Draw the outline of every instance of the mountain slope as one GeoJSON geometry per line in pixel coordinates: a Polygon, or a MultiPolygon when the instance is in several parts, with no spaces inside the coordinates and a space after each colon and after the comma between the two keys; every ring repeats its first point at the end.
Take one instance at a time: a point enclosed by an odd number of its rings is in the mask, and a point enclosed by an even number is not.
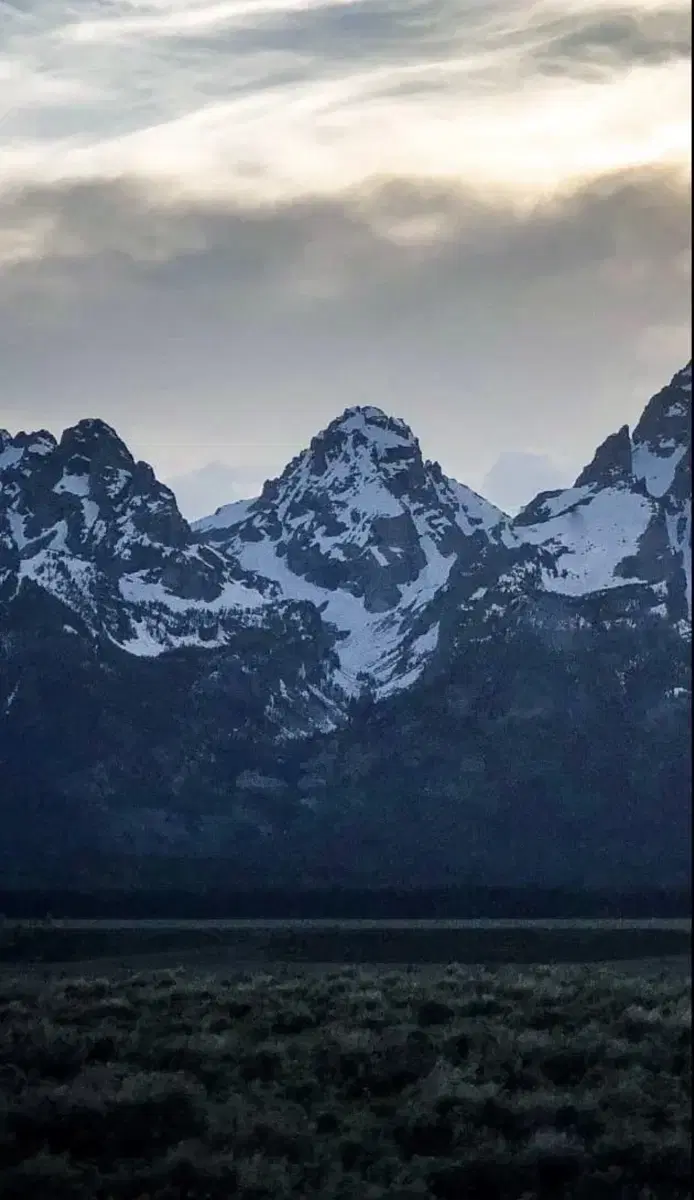
{"type": "Polygon", "coordinates": [[[423,461],[418,441],[404,422],[386,416],[379,408],[348,408],[253,501],[233,504],[194,524],[195,532],[210,545],[222,545],[245,569],[277,584],[286,598],[311,600],[338,634],[339,684],[354,695],[367,683],[379,697],[412,684],[438,644],[438,623],[431,603],[444,587],[454,565],[476,571],[480,557],[489,545],[502,545],[508,534],[508,518],[474,492],[444,476],[438,464],[423,461]]]}
{"type": "Polygon", "coordinates": [[[691,878],[691,669],[689,648],[668,623],[656,619],[637,628],[624,624],[610,628],[580,627],[557,639],[524,624],[495,629],[493,638],[462,637],[433,679],[356,712],[349,725],[307,746],[296,788],[312,808],[315,824],[302,823],[295,852],[327,881],[431,887],[454,881],[480,885],[665,886],[691,878]],[[306,847],[322,847],[312,860],[306,847]]]}
{"type": "Polygon", "coordinates": [[[16,707],[26,670],[23,660],[29,644],[60,647],[66,636],[78,638],[95,671],[122,655],[153,659],[177,651],[200,651],[199,670],[202,676],[210,669],[210,651],[227,649],[231,661],[241,656],[240,645],[256,636],[274,651],[276,666],[267,677],[266,709],[281,732],[305,731],[338,718],[343,708],[331,678],[335,665],[329,638],[312,606],[285,601],[274,583],[252,576],[217,548],[197,543],[178,509],[172,492],[158,481],[149,465],[136,462],[112,429],[100,420],[84,420],[64,433],[59,443],[47,432],[13,437],[0,431],[0,627],[6,631],[0,654],[5,663],[0,680],[0,711],[11,702],[16,707]],[[282,647],[301,642],[305,661],[285,670],[282,647]],[[23,653],[14,649],[21,634],[23,653]]]}
{"type": "Polygon", "coordinates": [[[277,598],[277,588],[243,575],[215,549],[194,544],[171,491],[158,482],[148,464],[136,463],[114,431],[100,420],[84,420],[64,433],[59,443],[48,433],[11,437],[0,432],[0,519],[4,533],[0,581],[5,599],[11,599],[30,581],[74,610],[94,636],[105,635],[132,654],[155,655],[179,645],[223,644],[227,617],[250,622],[259,619],[264,606],[277,598]]]}
{"type": "Polygon", "coordinates": [[[691,370],[689,365],[647,405],[637,427],[609,437],[570,489],[540,495],[513,521],[426,460],[408,426],[374,408],[348,409],[253,500],[227,506],[190,529],[173,496],[102,421],[82,421],[57,440],[45,432],[0,437],[0,870],[69,879],[76,869],[97,882],[124,853],[139,873],[150,860],[182,863],[188,881],[213,857],[246,884],[312,882],[434,884],[445,878],[498,882],[583,880],[667,881],[688,871],[691,687],[691,370]]]}
{"type": "MultiPolygon", "coordinates": [[[[572,488],[541,494],[516,517],[512,525],[513,542],[530,554],[536,574],[534,585],[540,591],[568,599],[572,610],[593,619],[598,611],[603,619],[642,619],[648,614],[664,616],[685,631],[691,620],[691,363],[648,404],[632,435],[626,426],[606,439],[572,488]]],[[[499,585],[511,582],[501,566],[499,585]]],[[[516,591],[528,585],[524,579],[516,591]]]]}
{"type": "Polygon", "coordinates": [[[531,624],[626,620],[637,623],[650,615],[663,616],[687,635],[691,621],[691,363],[649,402],[632,435],[626,426],[606,439],[572,488],[541,494],[513,520],[421,458],[420,446],[406,425],[373,408],[346,410],[255,500],[234,503],[195,524],[195,534],[208,544],[222,547],[247,570],[277,586],[285,598],[310,600],[338,635],[339,687],[356,696],[367,686],[378,699],[407,688],[447,659],[461,623],[481,632],[521,609],[531,624]]]}

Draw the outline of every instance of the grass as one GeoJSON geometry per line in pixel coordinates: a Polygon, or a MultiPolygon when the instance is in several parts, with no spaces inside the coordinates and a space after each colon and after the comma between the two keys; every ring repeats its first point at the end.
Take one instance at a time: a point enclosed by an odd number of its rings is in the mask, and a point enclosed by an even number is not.
{"type": "Polygon", "coordinates": [[[121,979],[88,977],[41,979],[17,972],[0,977],[0,1194],[7,1200],[30,1196],[35,1200],[311,1200],[533,1200],[537,1198],[676,1200],[690,1196],[691,1013],[689,981],[665,974],[648,979],[594,966],[475,969],[453,966],[429,971],[351,967],[311,974],[279,968],[214,978],[178,971],[137,973],[121,979]]]}

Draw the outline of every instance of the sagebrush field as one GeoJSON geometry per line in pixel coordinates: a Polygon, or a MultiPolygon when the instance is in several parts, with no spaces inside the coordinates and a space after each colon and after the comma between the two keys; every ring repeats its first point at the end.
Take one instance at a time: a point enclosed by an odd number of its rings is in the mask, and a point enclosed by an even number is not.
{"type": "Polygon", "coordinates": [[[0,1193],[5,1199],[60,1200],[286,1200],[304,1197],[325,1200],[529,1200],[544,1198],[663,1200],[690,1197],[691,1012],[690,982],[667,973],[651,978],[592,966],[486,969],[452,966],[428,971],[355,967],[309,974],[283,969],[208,978],[181,970],[110,978],[37,979],[18,973],[0,978],[0,1193]]]}

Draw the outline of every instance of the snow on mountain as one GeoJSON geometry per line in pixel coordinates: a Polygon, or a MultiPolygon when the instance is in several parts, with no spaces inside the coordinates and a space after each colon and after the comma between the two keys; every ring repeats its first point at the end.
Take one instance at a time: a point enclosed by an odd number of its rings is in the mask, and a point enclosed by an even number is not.
{"type": "Polygon", "coordinates": [[[691,363],[648,404],[632,435],[626,426],[606,439],[571,489],[541,494],[514,519],[512,530],[519,546],[534,547],[541,551],[541,588],[568,597],[584,597],[621,589],[640,589],[643,604],[650,612],[670,615],[674,620],[691,619],[691,363]]]}
{"type": "Polygon", "coordinates": [[[624,488],[600,489],[593,485],[573,488],[548,501],[542,511],[541,519],[526,527],[516,528],[525,542],[550,552],[552,562],[542,570],[542,585],[546,590],[567,595],[579,596],[623,585],[627,581],[617,574],[617,568],[624,560],[637,554],[640,542],[653,515],[653,505],[647,497],[636,495],[624,488]]]}
{"type": "Polygon", "coordinates": [[[190,529],[173,496],[102,421],[83,421],[61,435],[0,433],[0,766],[4,868],[24,863],[43,881],[45,842],[62,862],[69,847],[97,850],[95,878],[102,878],[100,854],[221,858],[251,879],[326,879],[326,865],[341,880],[434,881],[452,873],[513,880],[564,877],[567,870],[622,869],[626,845],[637,867],[666,878],[685,864],[691,677],[685,636],[691,627],[691,366],[648,403],[638,425],[609,436],[570,489],[541,494],[514,521],[425,460],[408,426],[373,407],[348,409],[254,499],[228,505],[190,529]],[[407,688],[410,694],[374,708],[349,702],[364,690],[383,698],[407,688]]]}
{"type": "Polygon", "coordinates": [[[676,374],[670,384],[651,399],[633,433],[632,441],[633,455],[633,475],[644,482],[649,495],[660,499],[672,488],[680,464],[691,450],[691,362],[676,374]]]}
{"type": "Polygon", "coordinates": [[[194,524],[195,533],[210,544],[222,545],[244,568],[276,583],[286,598],[312,601],[339,636],[340,683],[348,692],[357,693],[367,681],[379,696],[409,685],[423,670],[438,642],[438,622],[430,604],[445,587],[452,569],[462,555],[477,557],[489,543],[501,544],[510,524],[504,514],[471,490],[444,476],[438,464],[423,461],[419,444],[406,424],[374,407],[349,408],[312,441],[310,447],[292,461],[279,478],[267,483],[259,499],[228,505],[194,524]]]}
{"type": "MultiPolygon", "coordinates": [[[[100,420],[84,420],[64,432],[58,443],[50,434],[0,434],[0,661],[25,663],[12,641],[13,630],[22,629],[29,640],[38,635],[63,639],[67,632],[80,638],[84,654],[107,660],[99,648],[143,659],[157,659],[174,650],[200,651],[196,687],[217,695],[223,710],[228,690],[248,697],[279,736],[292,737],[336,724],[347,701],[333,682],[335,659],[330,637],[315,610],[284,597],[275,581],[253,575],[218,547],[197,541],[179,511],[173,493],[159,482],[147,463],[136,462],[115,431],[100,420]],[[215,649],[226,653],[226,658],[207,658],[215,649]]],[[[15,680],[5,670],[0,681],[0,709],[11,693],[13,711],[24,666],[18,665],[15,680]]],[[[27,649],[28,664],[36,660],[36,649],[27,649]]]]}
{"type": "Polygon", "coordinates": [[[659,499],[664,514],[668,545],[673,558],[679,563],[683,575],[687,612],[690,621],[692,612],[691,491],[691,442],[692,414],[691,410],[692,362],[676,374],[670,384],[652,398],[634,432],[634,474],[642,479],[650,495],[659,499]]]}
{"type": "Polygon", "coordinates": [[[463,620],[501,616],[519,597],[542,608],[542,595],[564,598],[574,607],[590,597],[612,596],[622,617],[648,612],[684,622],[691,619],[691,369],[688,365],[647,406],[633,434],[626,426],[607,438],[571,489],[541,494],[512,521],[471,490],[445,477],[438,466],[423,460],[417,440],[405,424],[372,407],[347,409],[255,499],[228,505],[194,525],[196,535],[212,545],[222,545],[245,569],[275,583],[284,597],[311,601],[339,635],[340,685],[355,693],[367,682],[379,697],[411,685],[440,647],[441,618],[457,608],[463,620]]]}
{"type": "MultiPolygon", "coordinates": [[[[100,420],[83,420],[57,440],[46,431],[0,435],[0,605],[18,604],[32,587],[66,607],[65,624],[94,640],[104,639],[139,658],[187,647],[208,650],[228,646],[243,630],[257,630],[271,644],[300,631],[308,664],[301,687],[306,694],[324,691],[331,712],[368,686],[379,698],[411,686],[434,659],[444,660],[455,625],[502,618],[520,598],[527,608],[565,602],[573,613],[585,603],[635,621],[645,614],[661,614],[684,629],[691,622],[691,363],[650,401],[632,434],[626,426],[607,438],[571,489],[541,494],[512,521],[476,493],[445,476],[438,465],[424,460],[417,440],[406,424],[374,407],[349,408],[314,439],[257,498],[226,505],[191,528],[181,516],[173,493],[158,481],[148,464],[136,462],[114,430],[100,420]]],[[[277,665],[277,697],[291,703],[290,675],[277,665]]]]}
{"type": "Polygon", "coordinates": [[[256,581],[243,574],[216,549],[196,544],[170,490],[158,482],[148,464],[137,463],[113,430],[100,420],[85,420],[64,433],[59,443],[49,434],[0,434],[0,579],[4,599],[16,597],[26,583],[33,583],[73,610],[93,634],[103,634],[134,655],[155,656],[172,647],[223,645],[229,635],[228,616],[252,623],[267,605],[278,600],[277,589],[267,581],[256,581]]]}

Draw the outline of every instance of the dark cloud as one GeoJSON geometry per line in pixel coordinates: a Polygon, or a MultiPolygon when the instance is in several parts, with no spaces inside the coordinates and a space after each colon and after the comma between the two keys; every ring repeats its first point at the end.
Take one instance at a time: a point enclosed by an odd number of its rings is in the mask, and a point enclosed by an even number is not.
{"type": "Polygon", "coordinates": [[[613,10],[585,11],[569,15],[547,23],[538,30],[537,43],[528,53],[528,64],[548,72],[584,76],[613,72],[617,68],[627,69],[640,64],[658,65],[672,61],[688,59],[691,55],[691,13],[679,7],[666,7],[637,11],[617,7],[613,10]]]}
{"type": "Polygon", "coordinates": [[[88,413],[106,417],[170,476],[219,458],[263,475],[271,473],[348,403],[377,403],[406,417],[445,468],[479,486],[502,441],[553,453],[579,467],[606,432],[635,417],[647,395],[676,367],[689,311],[689,198],[687,185],[675,173],[643,170],[610,175],[520,217],[501,203],[466,190],[385,181],[332,202],[310,201],[263,210],[208,203],[188,206],[129,182],[26,191],[0,204],[0,237],[41,231],[41,258],[17,263],[0,277],[0,357],[3,367],[0,425],[59,425],[88,413]]]}
{"type": "Polygon", "coordinates": [[[195,36],[196,54],[217,54],[224,47],[239,54],[268,53],[295,57],[295,65],[284,70],[306,71],[307,60],[316,68],[330,64],[391,64],[443,54],[447,56],[457,44],[463,57],[471,59],[477,49],[507,53],[514,47],[520,52],[521,72],[532,73],[538,69],[571,74],[641,64],[656,65],[691,55],[691,14],[676,4],[645,9],[585,4],[581,10],[548,16],[548,6],[529,6],[521,16],[503,0],[488,0],[483,4],[463,6],[450,0],[372,0],[356,5],[337,0],[317,8],[293,9],[267,14],[260,22],[206,39],[195,36]]]}
{"type": "Polygon", "coordinates": [[[28,188],[0,198],[0,234],[28,245],[36,228],[36,250],[8,265],[0,280],[0,297],[26,288],[39,293],[44,279],[78,276],[82,284],[107,277],[115,284],[136,284],[166,288],[181,285],[268,291],[288,281],[310,280],[322,266],[330,276],[337,296],[379,288],[388,275],[429,272],[457,274],[457,256],[464,257],[468,266],[502,260],[505,272],[526,274],[532,264],[535,277],[546,278],[624,258],[635,264],[670,267],[687,255],[690,246],[689,185],[681,173],[662,167],[611,172],[522,212],[489,194],[463,186],[377,178],[332,200],[309,199],[271,206],[246,208],[232,201],[177,200],[156,187],[131,180],[28,188]]]}
{"type": "MultiPolygon", "coordinates": [[[[293,7],[265,14],[260,19],[221,38],[221,44],[237,53],[272,52],[283,55],[293,55],[305,64],[307,59],[343,64],[354,62],[364,66],[374,63],[398,62],[410,52],[419,59],[428,52],[450,48],[451,34],[461,24],[470,32],[487,25],[487,17],[480,11],[472,10],[462,14],[459,6],[443,0],[434,5],[428,0],[370,0],[366,3],[347,3],[343,0],[335,0],[317,7],[293,7]]],[[[195,37],[196,45],[215,54],[221,49],[218,36],[203,39],[195,37]]]]}

